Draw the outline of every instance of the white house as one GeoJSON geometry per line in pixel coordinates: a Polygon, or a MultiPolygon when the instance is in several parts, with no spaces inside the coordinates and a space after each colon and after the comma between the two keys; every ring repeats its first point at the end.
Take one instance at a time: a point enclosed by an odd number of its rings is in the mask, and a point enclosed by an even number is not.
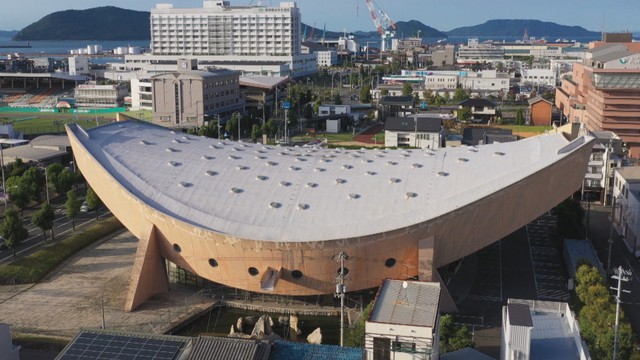
{"type": "Polygon", "coordinates": [[[440,284],[433,282],[391,280],[386,279],[380,288],[377,294],[372,312],[365,324],[365,351],[367,360],[380,359],[411,360],[425,359],[434,360],[439,359],[439,310],[440,284]]]}
{"type": "Polygon", "coordinates": [[[442,118],[436,117],[417,116],[415,117],[387,117],[385,124],[385,146],[390,147],[407,146],[419,148],[436,149],[445,146],[445,133],[442,124],[442,118]]]}

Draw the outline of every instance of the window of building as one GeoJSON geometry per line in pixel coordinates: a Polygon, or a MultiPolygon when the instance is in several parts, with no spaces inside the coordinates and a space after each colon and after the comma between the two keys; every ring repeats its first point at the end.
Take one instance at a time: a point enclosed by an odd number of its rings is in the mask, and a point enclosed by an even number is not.
{"type": "Polygon", "coordinates": [[[393,341],[392,344],[392,350],[395,352],[399,352],[414,353],[416,350],[416,344],[414,343],[397,341],[393,341]]]}

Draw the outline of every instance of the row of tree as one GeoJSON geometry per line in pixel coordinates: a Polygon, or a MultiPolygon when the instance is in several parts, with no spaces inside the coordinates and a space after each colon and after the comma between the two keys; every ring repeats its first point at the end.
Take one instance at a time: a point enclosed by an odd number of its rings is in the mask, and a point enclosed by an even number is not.
{"type": "MultiPolygon", "coordinates": [[[[613,359],[613,352],[615,325],[615,318],[616,306],[609,292],[608,287],[602,274],[594,267],[588,264],[584,264],[578,267],[576,275],[576,291],[579,301],[579,322],[582,336],[587,344],[593,359],[613,359]]],[[[631,326],[622,311],[620,318],[619,327],[617,359],[624,360],[630,359],[633,352],[634,336],[631,326]]]]}
{"type": "MultiPolygon", "coordinates": [[[[5,211],[3,222],[0,225],[0,235],[4,239],[4,243],[13,250],[13,255],[15,258],[17,246],[28,237],[28,230],[25,228],[23,220],[19,214],[19,210],[15,207],[11,207],[5,211]]],[[[54,240],[54,227],[55,213],[54,208],[47,202],[43,202],[39,209],[33,212],[31,219],[32,224],[42,230],[44,241],[47,242],[47,231],[49,231],[51,240],[54,240]]],[[[65,203],[66,217],[72,221],[72,227],[75,231],[75,219],[81,210],[82,202],[78,197],[76,191],[72,189],[67,192],[67,200],[65,203]]],[[[90,209],[94,209],[100,206],[101,202],[99,198],[90,187],[87,192],[87,204],[90,209]]]]}

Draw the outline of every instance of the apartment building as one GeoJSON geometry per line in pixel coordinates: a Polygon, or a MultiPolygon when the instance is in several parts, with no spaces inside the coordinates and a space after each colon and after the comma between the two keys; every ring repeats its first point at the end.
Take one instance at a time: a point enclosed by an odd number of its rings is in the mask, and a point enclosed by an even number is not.
{"type": "Polygon", "coordinates": [[[584,123],[589,131],[614,131],[627,145],[630,157],[640,157],[640,122],[637,121],[640,110],[640,43],[614,43],[598,42],[591,44],[582,63],[574,63],[571,75],[563,77],[561,87],[556,90],[556,105],[567,119],[572,122],[584,123]]]}
{"type": "Polygon", "coordinates": [[[154,122],[162,126],[179,127],[191,127],[202,126],[207,116],[219,116],[223,118],[229,118],[233,112],[243,110],[244,103],[240,97],[238,72],[222,69],[203,71],[196,70],[195,61],[186,60],[179,60],[178,72],[157,75],[151,78],[153,102],[153,114],[154,122]]]}

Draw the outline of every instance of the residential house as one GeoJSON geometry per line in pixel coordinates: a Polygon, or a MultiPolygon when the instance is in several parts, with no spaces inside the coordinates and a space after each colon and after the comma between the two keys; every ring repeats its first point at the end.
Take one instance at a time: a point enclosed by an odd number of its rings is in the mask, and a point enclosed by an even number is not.
{"type": "Polygon", "coordinates": [[[624,243],[629,251],[637,255],[640,253],[640,166],[617,168],[614,173],[613,199],[614,213],[614,227],[622,237],[624,243]]]}
{"type": "Polygon", "coordinates": [[[439,356],[439,319],[440,283],[428,282],[392,280],[386,279],[378,290],[373,309],[365,324],[365,345],[366,359],[370,360],[385,359],[408,360],[437,360],[439,356]]]}
{"type": "Polygon", "coordinates": [[[529,121],[530,125],[541,126],[550,126],[552,119],[552,112],[553,104],[545,99],[539,95],[535,97],[528,100],[530,117],[529,121]]]}
{"type": "Polygon", "coordinates": [[[392,147],[407,146],[411,147],[431,149],[437,149],[446,145],[446,138],[444,129],[442,125],[443,121],[442,117],[429,117],[422,114],[411,117],[391,117],[386,119],[385,126],[385,147],[392,147]]]}
{"type": "Polygon", "coordinates": [[[490,120],[495,117],[496,113],[496,104],[491,101],[486,99],[476,98],[471,98],[466,100],[459,103],[458,106],[459,109],[466,107],[470,108],[472,116],[472,122],[486,123],[490,120]]]}
{"type": "Polygon", "coordinates": [[[472,146],[495,143],[493,142],[508,142],[517,141],[518,139],[517,135],[513,135],[510,129],[493,128],[475,127],[468,127],[463,130],[462,144],[472,146]]]}

